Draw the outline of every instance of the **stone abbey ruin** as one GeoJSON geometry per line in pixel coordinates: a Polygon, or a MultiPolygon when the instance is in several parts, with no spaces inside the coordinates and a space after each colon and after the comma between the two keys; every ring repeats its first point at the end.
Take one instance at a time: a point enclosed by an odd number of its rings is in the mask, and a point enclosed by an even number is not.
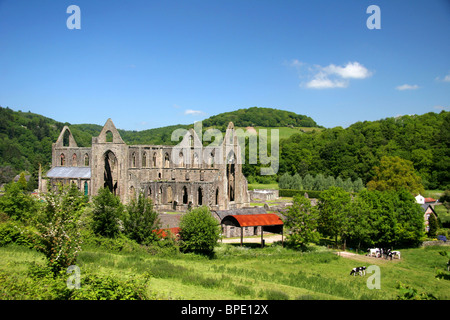
{"type": "Polygon", "coordinates": [[[155,145],[127,145],[122,139],[112,120],[108,119],[98,137],[92,137],[92,147],[79,147],[67,126],[63,128],[56,142],[52,146],[52,165],[46,176],[39,178],[39,188],[43,193],[48,187],[55,188],[58,183],[65,184],[75,183],[85,194],[91,196],[96,195],[100,188],[107,187],[126,204],[140,192],[151,199],[157,211],[185,211],[190,208],[206,205],[212,210],[224,210],[242,208],[250,205],[247,180],[242,173],[241,151],[235,134],[233,123],[229,123],[227,131],[221,144],[213,147],[203,147],[194,129],[187,130],[179,144],[175,146],[155,145]]]}

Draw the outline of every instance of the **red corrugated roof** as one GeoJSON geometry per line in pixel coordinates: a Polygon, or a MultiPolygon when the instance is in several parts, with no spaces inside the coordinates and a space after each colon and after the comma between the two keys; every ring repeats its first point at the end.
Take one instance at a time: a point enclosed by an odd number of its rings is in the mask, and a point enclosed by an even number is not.
{"type": "Polygon", "coordinates": [[[174,236],[178,235],[181,229],[177,227],[172,228],[158,229],[153,230],[157,235],[164,238],[168,236],[167,230],[171,232],[174,236]]]}
{"type": "Polygon", "coordinates": [[[240,227],[257,226],[283,225],[283,221],[275,214],[253,214],[249,215],[231,215],[228,217],[232,217],[238,221],[240,227]]]}
{"type": "Polygon", "coordinates": [[[430,202],[436,202],[436,199],[430,198],[425,198],[425,203],[430,202]]]}

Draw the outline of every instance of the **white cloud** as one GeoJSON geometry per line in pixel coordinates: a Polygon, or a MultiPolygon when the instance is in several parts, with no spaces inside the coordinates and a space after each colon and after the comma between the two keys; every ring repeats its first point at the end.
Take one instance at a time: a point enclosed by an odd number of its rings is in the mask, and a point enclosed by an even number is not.
{"type": "Polygon", "coordinates": [[[296,59],[295,59],[289,64],[294,67],[299,67],[305,64],[300,61],[296,59]]]}
{"type": "Polygon", "coordinates": [[[185,110],[184,114],[187,115],[205,115],[206,113],[202,111],[198,110],[186,109],[188,110],[185,110]]]}
{"type": "MultiPolygon", "coordinates": [[[[350,79],[364,79],[369,77],[373,74],[366,68],[358,62],[348,62],[345,66],[338,66],[331,64],[325,67],[320,66],[316,66],[313,68],[309,68],[309,76],[310,80],[305,84],[303,83],[300,85],[307,88],[319,89],[334,88],[344,88],[348,87],[350,79]]],[[[291,66],[299,67],[305,64],[297,60],[293,60],[291,66]]]]}
{"type": "Polygon", "coordinates": [[[308,88],[318,89],[333,88],[344,88],[348,86],[348,81],[343,81],[335,79],[332,80],[328,78],[329,77],[325,74],[320,72],[320,73],[316,74],[313,79],[306,84],[307,89],[308,88]]]}
{"type": "Polygon", "coordinates": [[[437,81],[446,82],[450,82],[450,73],[447,75],[442,79],[440,77],[436,77],[435,81],[436,80],[437,81]]]}
{"type": "Polygon", "coordinates": [[[444,110],[447,110],[448,108],[449,107],[439,106],[434,106],[433,108],[437,110],[442,110],[440,111],[444,110]]]}
{"type": "Polygon", "coordinates": [[[406,90],[415,90],[419,88],[419,86],[418,85],[414,85],[404,84],[400,86],[395,87],[397,88],[396,89],[401,91],[406,90]]]}
{"type": "Polygon", "coordinates": [[[333,64],[332,64],[322,69],[326,72],[330,74],[336,74],[342,77],[342,78],[346,78],[363,79],[369,77],[372,73],[358,62],[349,62],[345,67],[337,66],[333,64]]]}

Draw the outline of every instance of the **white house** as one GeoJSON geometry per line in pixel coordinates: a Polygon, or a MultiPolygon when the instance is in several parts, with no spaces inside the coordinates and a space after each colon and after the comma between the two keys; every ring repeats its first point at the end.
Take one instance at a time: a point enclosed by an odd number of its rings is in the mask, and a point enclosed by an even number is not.
{"type": "Polygon", "coordinates": [[[425,204],[425,199],[422,195],[418,194],[415,198],[417,203],[423,205],[421,204],[425,204]]]}

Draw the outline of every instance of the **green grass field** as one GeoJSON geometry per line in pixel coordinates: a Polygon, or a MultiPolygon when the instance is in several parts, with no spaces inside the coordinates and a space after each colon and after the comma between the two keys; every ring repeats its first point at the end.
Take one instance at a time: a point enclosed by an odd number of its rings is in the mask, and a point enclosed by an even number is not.
{"type": "MultiPolygon", "coordinates": [[[[399,293],[398,284],[408,285],[422,292],[430,293],[440,299],[450,299],[450,281],[436,276],[443,271],[448,280],[449,274],[446,270],[446,259],[439,255],[439,251],[449,249],[440,247],[419,248],[402,250],[402,260],[389,261],[358,255],[352,258],[340,257],[323,247],[315,247],[313,252],[303,253],[284,248],[278,245],[268,246],[263,249],[258,248],[259,244],[248,244],[242,247],[231,244],[220,244],[216,249],[216,256],[212,259],[191,254],[178,254],[170,256],[152,255],[143,251],[127,253],[109,252],[95,248],[85,249],[79,256],[77,263],[81,270],[81,278],[85,274],[109,275],[124,280],[146,274],[151,274],[147,290],[156,299],[204,299],[208,300],[231,299],[349,299],[353,300],[366,299],[395,299],[399,293]],[[351,268],[361,265],[376,265],[380,267],[381,289],[368,289],[366,284],[369,274],[364,277],[349,275],[351,268]]],[[[0,273],[15,277],[19,283],[27,279],[27,268],[33,263],[44,264],[44,257],[35,251],[12,245],[0,247],[0,273]]],[[[2,289],[0,280],[0,294],[2,289]]]]}

